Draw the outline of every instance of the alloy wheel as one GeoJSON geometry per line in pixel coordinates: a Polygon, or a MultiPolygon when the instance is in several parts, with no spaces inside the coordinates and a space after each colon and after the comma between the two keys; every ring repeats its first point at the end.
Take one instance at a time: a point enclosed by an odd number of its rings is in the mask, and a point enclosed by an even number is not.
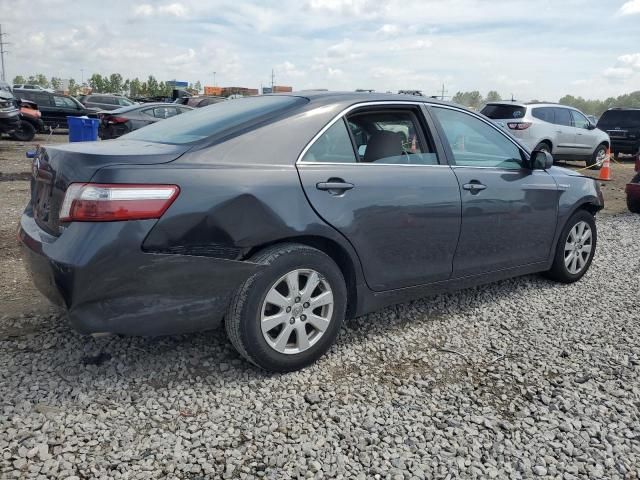
{"type": "Polygon", "coordinates": [[[569,272],[574,275],[581,273],[589,260],[592,251],[593,243],[593,237],[591,227],[584,221],[579,221],[570,231],[565,244],[564,261],[566,267],[569,272]]]}
{"type": "Polygon", "coordinates": [[[283,276],[274,283],[268,292],[262,306],[260,322],[263,336],[269,346],[278,352],[284,354],[298,354],[307,350],[317,343],[329,326],[332,317],[334,304],[333,294],[330,286],[326,279],[316,271],[311,269],[296,269],[283,276]]]}

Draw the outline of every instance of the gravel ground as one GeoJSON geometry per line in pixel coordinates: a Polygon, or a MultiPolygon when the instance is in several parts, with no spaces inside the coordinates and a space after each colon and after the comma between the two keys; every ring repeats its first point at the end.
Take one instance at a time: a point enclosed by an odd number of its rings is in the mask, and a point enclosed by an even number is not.
{"type": "Polygon", "coordinates": [[[97,339],[76,335],[59,315],[6,316],[0,320],[0,476],[4,478],[351,478],[615,478],[638,479],[640,460],[640,313],[638,309],[640,265],[640,217],[627,214],[599,218],[600,247],[590,273],[577,285],[557,285],[535,275],[398,306],[348,322],[332,352],[304,372],[270,376],[251,367],[234,352],[221,331],[195,335],[151,339],[110,337],[97,339]]]}

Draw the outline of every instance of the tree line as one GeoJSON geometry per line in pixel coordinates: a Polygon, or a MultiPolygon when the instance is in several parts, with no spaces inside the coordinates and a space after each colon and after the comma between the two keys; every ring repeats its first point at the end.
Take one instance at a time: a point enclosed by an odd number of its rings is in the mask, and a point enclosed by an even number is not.
{"type": "MultiPolygon", "coordinates": [[[[141,80],[137,77],[132,79],[124,79],[120,73],[113,73],[109,75],[103,75],[93,73],[85,83],[93,93],[103,93],[122,94],[132,98],[141,97],[170,96],[173,88],[168,82],[158,81],[153,75],[149,75],[148,80],[141,80]]],[[[55,90],[60,90],[63,85],[63,80],[58,77],[51,77],[49,80],[44,74],[37,74],[27,77],[20,75],[16,76],[13,80],[13,84],[29,84],[38,85],[44,88],[51,88],[55,90]]],[[[78,83],[74,78],[68,79],[68,94],[74,96],[80,94],[83,86],[78,83]]],[[[189,84],[188,88],[196,93],[200,92],[202,88],[200,81],[198,81],[194,84],[189,84]]]]}
{"type": "MultiPolygon", "coordinates": [[[[617,107],[625,107],[640,108],[640,91],[635,91],[630,93],[621,95],[617,97],[610,97],[604,100],[592,99],[585,99],[579,96],[565,95],[557,103],[573,107],[578,109],[584,113],[590,115],[601,116],[603,112],[610,108],[617,107]]],[[[500,101],[502,98],[497,91],[491,90],[484,99],[479,91],[457,92],[452,98],[453,102],[478,110],[486,103],[491,102],[500,101]]],[[[530,103],[556,103],[543,100],[542,101],[535,99],[530,103]]]]}
{"type": "MultiPolygon", "coordinates": [[[[85,84],[95,93],[109,93],[122,94],[134,98],[139,97],[170,96],[172,92],[172,88],[167,82],[159,81],[151,74],[145,81],[137,78],[125,79],[118,73],[113,73],[109,75],[92,74],[85,84]]],[[[592,100],[565,94],[558,103],[576,108],[587,114],[599,116],[608,109],[614,107],[633,107],[640,108],[640,91],[609,98],[602,100],[592,100]]],[[[487,102],[493,102],[502,100],[501,94],[494,90],[489,91],[484,98],[480,92],[476,91],[457,92],[452,98],[453,102],[478,110],[487,102]]],[[[44,74],[37,74],[26,77],[19,75],[13,79],[13,84],[33,84],[57,90],[62,89],[63,79],[54,76],[49,79],[44,74]]],[[[72,78],[68,82],[68,91],[70,95],[78,95],[83,87],[72,78]]],[[[194,84],[189,84],[188,90],[198,94],[202,89],[201,81],[198,81],[194,84]]],[[[539,100],[532,100],[532,102],[539,102],[539,100]]]]}

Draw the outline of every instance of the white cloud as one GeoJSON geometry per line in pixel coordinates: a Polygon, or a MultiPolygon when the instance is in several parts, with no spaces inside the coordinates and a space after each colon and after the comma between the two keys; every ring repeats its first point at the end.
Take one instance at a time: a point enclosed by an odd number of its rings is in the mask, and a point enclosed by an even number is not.
{"type": "Polygon", "coordinates": [[[328,12],[345,14],[358,15],[366,11],[369,6],[373,3],[369,0],[308,0],[307,4],[309,8],[313,10],[328,11],[328,12]]]}
{"type": "Polygon", "coordinates": [[[634,54],[628,54],[618,57],[618,62],[621,64],[640,71],[640,53],[636,53],[634,54]]]}
{"type": "Polygon", "coordinates": [[[623,4],[619,10],[619,15],[627,15],[640,14],[640,0],[629,0],[623,4]]]}
{"type": "Polygon", "coordinates": [[[178,17],[186,17],[188,13],[188,9],[183,5],[179,3],[174,3],[167,5],[159,6],[158,9],[159,14],[164,14],[173,16],[178,17]]]}
{"type": "Polygon", "coordinates": [[[143,17],[148,17],[152,15],[153,15],[155,10],[153,6],[148,4],[142,4],[135,7],[133,12],[134,16],[143,17]]]}
{"type": "Polygon", "coordinates": [[[603,73],[604,77],[615,81],[622,80],[630,78],[634,74],[633,69],[625,67],[611,67],[606,69],[603,73]]]}
{"type": "Polygon", "coordinates": [[[155,7],[150,4],[142,4],[135,7],[133,13],[135,17],[169,16],[181,18],[188,16],[188,9],[182,3],[172,3],[155,7]]]}
{"type": "Polygon", "coordinates": [[[391,24],[385,24],[376,32],[379,34],[384,36],[388,36],[390,37],[398,35],[400,33],[400,29],[397,25],[391,24]]]}

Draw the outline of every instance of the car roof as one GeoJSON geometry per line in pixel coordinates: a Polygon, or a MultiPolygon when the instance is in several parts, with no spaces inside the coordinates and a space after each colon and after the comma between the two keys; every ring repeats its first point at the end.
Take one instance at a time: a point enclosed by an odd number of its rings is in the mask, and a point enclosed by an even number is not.
{"type": "Polygon", "coordinates": [[[606,111],[640,111],[640,108],[636,107],[613,107],[611,108],[610,108],[606,111]]]}
{"type": "Polygon", "coordinates": [[[309,90],[302,92],[268,94],[274,96],[292,96],[306,98],[312,103],[321,104],[341,103],[350,104],[354,104],[364,102],[387,101],[406,101],[448,105],[452,105],[452,102],[444,101],[429,97],[414,95],[381,93],[371,92],[352,92],[330,91],[309,90]]]}
{"type": "Polygon", "coordinates": [[[114,110],[106,111],[104,112],[109,114],[120,113],[127,113],[135,110],[148,108],[161,107],[178,107],[185,108],[191,110],[194,108],[186,105],[177,105],[172,103],[158,102],[149,102],[151,103],[134,104],[136,105],[126,106],[114,110]]]}

